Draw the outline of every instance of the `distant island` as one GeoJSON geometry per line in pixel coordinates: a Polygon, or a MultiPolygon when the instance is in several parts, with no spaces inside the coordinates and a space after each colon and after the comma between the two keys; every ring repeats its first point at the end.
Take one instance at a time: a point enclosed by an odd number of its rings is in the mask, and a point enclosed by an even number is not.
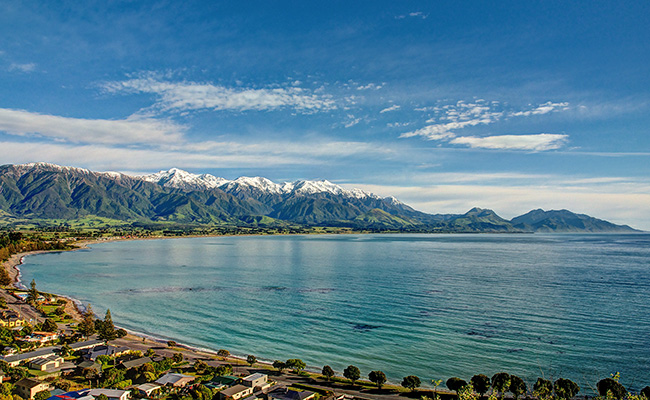
{"type": "Polygon", "coordinates": [[[111,172],[95,172],[84,169],[45,163],[0,166],[0,225],[8,228],[28,225],[36,227],[83,226],[141,227],[145,229],[190,229],[204,227],[273,229],[289,233],[317,227],[348,229],[354,231],[456,233],[583,232],[640,232],[632,228],[566,210],[545,211],[537,209],[508,221],[489,209],[474,208],[463,214],[430,214],[418,211],[392,197],[383,197],[357,189],[348,190],[327,181],[300,181],[278,184],[262,177],[245,177],[229,180],[207,174],[197,175],[175,168],[146,176],[134,176],[111,172]]]}

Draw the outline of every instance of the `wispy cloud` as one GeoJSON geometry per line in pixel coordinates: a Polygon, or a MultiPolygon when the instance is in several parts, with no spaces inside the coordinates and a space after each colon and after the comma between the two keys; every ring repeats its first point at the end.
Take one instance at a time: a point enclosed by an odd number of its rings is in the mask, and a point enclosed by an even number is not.
{"type": "Polygon", "coordinates": [[[73,118],[41,114],[22,110],[4,109],[0,108],[0,131],[4,131],[10,134],[23,136],[34,135],[67,142],[77,143],[130,144],[155,144],[180,142],[185,127],[170,121],[156,119],[131,117],[126,119],[114,120],[73,118]]]}
{"type": "Polygon", "coordinates": [[[361,122],[362,118],[355,118],[355,116],[350,114],[346,117],[348,117],[348,121],[344,123],[344,127],[346,128],[349,128],[356,125],[360,122],[361,122]]]}
{"type": "Polygon", "coordinates": [[[22,64],[18,63],[11,63],[8,68],[9,71],[16,71],[24,73],[27,73],[35,71],[37,66],[35,63],[26,63],[22,64]]]}
{"type": "Polygon", "coordinates": [[[392,105],[392,106],[385,108],[380,111],[380,113],[384,113],[398,110],[402,107],[398,105],[392,105]]]}
{"type": "Polygon", "coordinates": [[[331,110],[338,108],[332,97],[324,94],[316,94],[306,89],[294,86],[275,88],[234,88],[208,83],[186,82],[174,82],[162,80],[152,76],[147,76],[116,82],[110,82],[103,84],[103,89],[108,93],[143,93],[154,94],[158,96],[158,100],[155,106],[164,111],[172,111],[181,112],[195,110],[221,110],[242,111],[255,110],[264,111],[282,109],[292,109],[297,112],[308,113],[331,110]]]}
{"type": "Polygon", "coordinates": [[[357,86],[357,88],[356,89],[360,91],[365,90],[378,90],[383,88],[383,84],[367,83],[369,84],[357,86]]]}
{"type": "Polygon", "coordinates": [[[557,149],[562,147],[568,139],[568,135],[556,134],[544,134],[516,135],[503,135],[483,137],[476,137],[472,136],[466,137],[456,137],[449,142],[455,144],[463,144],[468,145],[472,148],[512,150],[519,150],[542,151],[557,149]]]}
{"type": "Polygon", "coordinates": [[[568,109],[568,103],[564,102],[560,103],[547,102],[536,106],[532,109],[516,111],[508,111],[499,101],[488,101],[480,99],[472,102],[459,101],[455,104],[431,107],[423,107],[415,110],[420,111],[432,112],[433,116],[426,121],[429,125],[419,129],[401,134],[400,138],[406,138],[420,136],[430,140],[446,140],[453,144],[461,144],[476,148],[511,150],[529,150],[540,151],[556,149],[564,145],[568,136],[547,133],[526,135],[503,135],[483,137],[468,136],[464,137],[457,137],[457,132],[468,127],[493,124],[508,117],[527,117],[533,115],[541,115],[556,111],[568,109]]]}
{"type": "Polygon", "coordinates": [[[418,18],[425,19],[428,17],[428,14],[424,14],[423,12],[418,11],[416,12],[409,12],[411,13],[396,16],[395,19],[404,19],[408,17],[414,18],[418,18]]]}

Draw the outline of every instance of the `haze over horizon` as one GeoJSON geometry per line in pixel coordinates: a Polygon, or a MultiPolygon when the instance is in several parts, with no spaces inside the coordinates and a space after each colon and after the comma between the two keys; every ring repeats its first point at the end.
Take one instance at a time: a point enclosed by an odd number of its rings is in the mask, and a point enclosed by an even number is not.
{"type": "Polygon", "coordinates": [[[144,174],[175,168],[232,179],[242,176],[263,176],[277,182],[326,179],[347,188],[357,187],[383,196],[393,196],[417,209],[429,213],[462,213],[474,207],[488,208],[509,219],[533,209],[565,209],[650,231],[650,77],[647,72],[650,59],[650,3],[637,1],[622,5],[605,2],[474,2],[432,3],[406,2],[313,3],[275,2],[203,2],[127,1],[44,4],[34,1],[0,1],[0,165],[42,161],[94,170],[144,174]]]}

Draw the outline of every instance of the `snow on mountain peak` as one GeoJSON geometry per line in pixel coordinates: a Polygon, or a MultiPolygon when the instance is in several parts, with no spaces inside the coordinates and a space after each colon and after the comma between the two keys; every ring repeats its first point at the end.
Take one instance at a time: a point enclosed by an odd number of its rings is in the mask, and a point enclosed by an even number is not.
{"type": "Polygon", "coordinates": [[[208,174],[197,175],[177,168],[172,168],[167,171],[162,170],[157,173],[141,176],[140,178],[146,181],[159,184],[164,187],[188,190],[205,189],[210,189],[218,187],[227,182],[229,182],[225,179],[208,174]]]}

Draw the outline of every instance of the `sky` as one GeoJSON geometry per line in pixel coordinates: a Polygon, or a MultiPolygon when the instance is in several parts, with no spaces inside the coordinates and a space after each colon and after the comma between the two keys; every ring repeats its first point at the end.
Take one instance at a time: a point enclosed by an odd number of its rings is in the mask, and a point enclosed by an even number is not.
{"type": "Polygon", "coordinates": [[[463,213],[474,207],[489,208],[508,219],[535,209],[567,209],[650,231],[650,3],[646,1],[334,1],[38,1],[0,0],[0,165],[42,161],[97,170],[141,174],[176,168],[233,179],[242,176],[263,176],[277,182],[323,178],[347,188],[357,187],[385,196],[392,195],[419,210],[432,213],[463,213]]]}

